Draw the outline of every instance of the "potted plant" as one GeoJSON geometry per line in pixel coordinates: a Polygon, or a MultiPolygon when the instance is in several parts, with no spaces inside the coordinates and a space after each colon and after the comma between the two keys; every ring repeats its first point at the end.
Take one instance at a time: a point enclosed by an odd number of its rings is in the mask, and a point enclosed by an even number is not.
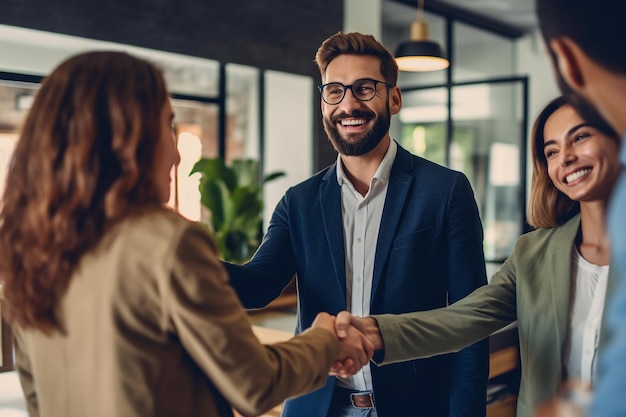
{"type": "Polygon", "coordinates": [[[232,262],[241,263],[249,259],[259,245],[263,234],[262,226],[263,198],[263,184],[286,175],[281,171],[276,171],[262,177],[259,163],[252,159],[234,159],[228,167],[220,157],[217,158],[203,158],[198,161],[191,170],[190,175],[197,172],[201,174],[199,189],[201,197],[201,204],[209,210],[209,223],[205,224],[216,240],[223,259],[232,262]]]}

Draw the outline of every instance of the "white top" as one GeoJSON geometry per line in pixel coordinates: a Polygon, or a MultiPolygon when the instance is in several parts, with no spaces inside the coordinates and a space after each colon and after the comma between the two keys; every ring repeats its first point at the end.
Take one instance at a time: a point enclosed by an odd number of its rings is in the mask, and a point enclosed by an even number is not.
{"type": "MultiPolygon", "coordinates": [[[[337,181],[341,187],[343,230],[344,234],[347,304],[347,310],[357,316],[368,316],[370,312],[372,281],[375,255],[380,224],[389,182],[390,172],[397,153],[397,143],[391,139],[390,145],[380,165],[371,180],[368,192],[365,196],[361,196],[346,176],[340,156],[337,161],[337,181]]],[[[373,390],[372,378],[369,363],[357,373],[351,377],[338,379],[337,383],[344,387],[360,390],[373,390]]]]}
{"type": "Polygon", "coordinates": [[[571,293],[569,332],[566,353],[564,359],[568,379],[580,380],[584,384],[592,384],[596,378],[596,358],[608,278],[609,266],[600,266],[592,264],[583,258],[575,248],[572,263],[573,283],[571,293]]]}

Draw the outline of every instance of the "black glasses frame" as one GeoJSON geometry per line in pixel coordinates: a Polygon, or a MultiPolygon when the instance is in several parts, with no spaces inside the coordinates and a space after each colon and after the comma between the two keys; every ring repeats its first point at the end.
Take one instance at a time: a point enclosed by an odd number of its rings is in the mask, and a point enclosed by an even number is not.
{"type": "Polygon", "coordinates": [[[384,84],[388,90],[396,85],[383,81],[374,79],[366,78],[362,78],[364,79],[359,79],[353,82],[353,84],[345,85],[339,82],[334,82],[318,85],[318,89],[324,102],[330,105],[336,105],[342,102],[345,97],[347,90],[350,89],[354,97],[358,100],[363,102],[367,101],[371,101],[376,96],[378,84],[384,84]],[[352,87],[356,84],[364,81],[368,81],[374,83],[374,93],[371,98],[363,99],[359,98],[357,94],[356,95],[352,87]],[[340,85],[343,89],[343,93],[341,97],[338,101],[334,102],[329,102],[324,96],[323,92],[324,88],[329,85],[340,85]]]}

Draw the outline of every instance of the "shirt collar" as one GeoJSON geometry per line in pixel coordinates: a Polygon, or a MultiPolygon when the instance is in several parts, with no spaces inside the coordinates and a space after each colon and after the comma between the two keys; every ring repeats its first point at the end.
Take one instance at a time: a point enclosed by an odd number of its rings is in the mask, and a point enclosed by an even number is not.
{"type": "MultiPolygon", "coordinates": [[[[390,177],[391,169],[397,153],[397,143],[392,139],[388,148],[381,162],[372,179],[372,180],[377,179],[384,183],[388,183],[390,177]]],[[[341,159],[341,155],[338,155],[336,165],[336,170],[337,180],[340,186],[349,181],[345,173],[341,159]]]]}

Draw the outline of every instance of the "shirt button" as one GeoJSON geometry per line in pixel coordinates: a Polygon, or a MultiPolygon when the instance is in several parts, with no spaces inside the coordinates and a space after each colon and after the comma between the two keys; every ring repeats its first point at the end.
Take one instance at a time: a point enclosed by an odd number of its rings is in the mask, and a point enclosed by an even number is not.
{"type": "Polygon", "coordinates": [[[591,355],[592,353],[593,352],[589,349],[586,349],[585,352],[586,355],[591,355]]]}

